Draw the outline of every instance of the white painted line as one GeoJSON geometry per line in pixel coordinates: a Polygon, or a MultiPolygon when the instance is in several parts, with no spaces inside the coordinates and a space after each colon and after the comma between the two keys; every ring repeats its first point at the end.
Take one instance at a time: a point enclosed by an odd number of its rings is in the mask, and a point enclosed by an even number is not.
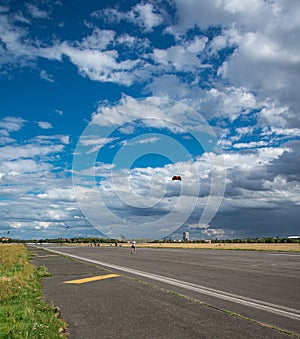
{"type": "Polygon", "coordinates": [[[300,320],[300,310],[295,309],[282,306],[263,301],[245,297],[218,290],[175,279],[141,271],[117,265],[86,258],[75,255],[69,254],[55,250],[45,248],[46,250],[51,252],[60,254],[80,260],[85,261],[99,265],[122,271],[147,278],[158,281],[189,290],[204,294],[210,296],[225,300],[268,312],[293,319],[300,320]]]}

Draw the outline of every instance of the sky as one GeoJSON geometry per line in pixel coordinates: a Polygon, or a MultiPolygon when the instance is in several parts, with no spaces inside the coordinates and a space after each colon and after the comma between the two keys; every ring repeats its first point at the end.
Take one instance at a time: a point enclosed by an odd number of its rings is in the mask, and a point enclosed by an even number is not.
{"type": "Polygon", "coordinates": [[[36,239],[82,237],[137,238],[159,239],[163,238],[182,239],[182,233],[188,231],[191,239],[225,239],[300,235],[300,38],[300,2],[296,0],[163,0],[149,1],[41,0],[37,1],[1,0],[0,6],[0,235],[23,239],[36,239]],[[181,180],[172,180],[173,175],[180,175],[181,180]]]}

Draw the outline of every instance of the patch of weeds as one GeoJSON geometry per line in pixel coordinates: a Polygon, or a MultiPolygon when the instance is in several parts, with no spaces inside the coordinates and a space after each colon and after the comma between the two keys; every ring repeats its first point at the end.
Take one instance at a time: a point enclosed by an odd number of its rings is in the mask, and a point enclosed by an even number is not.
{"type": "Polygon", "coordinates": [[[27,251],[23,245],[11,245],[9,246],[0,246],[0,317],[0,338],[7,339],[34,339],[38,338],[49,339],[57,339],[66,338],[63,332],[66,325],[62,320],[58,318],[57,309],[43,302],[40,281],[42,277],[49,275],[45,267],[34,268],[29,262],[29,256],[27,251]]]}

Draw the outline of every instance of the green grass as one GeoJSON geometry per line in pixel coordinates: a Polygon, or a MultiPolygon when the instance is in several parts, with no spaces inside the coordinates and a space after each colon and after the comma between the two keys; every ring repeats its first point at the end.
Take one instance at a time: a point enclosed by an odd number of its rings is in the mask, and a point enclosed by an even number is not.
{"type": "Polygon", "coordinates": [[[13,245],[0,245],[0,338],[7,339],[31,339],[42,338],[46,339],[67,338],[62,334],[65,324],[59,317],[57,309],[43,302],[40,281],[42,277],[47,275],[45,267],[36,268],[29,263],[29,255],[26,249],[23,245],[13,245]]]}

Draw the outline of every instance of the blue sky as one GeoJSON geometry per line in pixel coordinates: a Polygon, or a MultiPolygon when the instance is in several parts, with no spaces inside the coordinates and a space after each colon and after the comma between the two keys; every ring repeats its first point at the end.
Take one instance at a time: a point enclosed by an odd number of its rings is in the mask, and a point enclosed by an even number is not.
{"type": "Polygon", "coordinates": [[[38,238],[97,236],[140,238],[182,238],[182,231],[189,231],[192,239],[233,238],[298,235],[300,231],[299,217],[300,213],[300,150],[299,90],[300,86],[300,4],[298,0],[237,0],[101,1],[4,1],[0,5],[0,183],[0,234],[18,238],[38,238]],[[171,181],[172,175],[181,175],[182,181],[171,181]]]}

